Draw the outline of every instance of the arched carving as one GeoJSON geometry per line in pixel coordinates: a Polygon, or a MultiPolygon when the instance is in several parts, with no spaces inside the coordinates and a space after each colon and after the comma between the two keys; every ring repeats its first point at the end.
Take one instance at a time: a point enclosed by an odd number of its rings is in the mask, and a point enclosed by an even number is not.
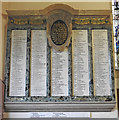
{"type": "Polygon", "coordinates": [[[59,51],[63,51],[65,48],[66,47],[70,46],[69,45],[72,32],[72,22],[73,14],[76,13],[76,10],[75,10],[69,6],[68,5],[58,4],[54,4],[56,5],[52,5],[46,8],[42,11],[44,15],[47,19],[47,35],[49,43],[50,46],[59,51]]]}
{"type": "Polygon", "coordinates": [[[76,10],[69,6],[70,5],[60,4],[54,4],[52,5],[51,5],[42,10],[38,11],[41,12],[39,13],[46,16],[52,12],[58,10],[66,11],[71,14],[74,15],[78,15],[79,11],[80,10],[76,10]]]}

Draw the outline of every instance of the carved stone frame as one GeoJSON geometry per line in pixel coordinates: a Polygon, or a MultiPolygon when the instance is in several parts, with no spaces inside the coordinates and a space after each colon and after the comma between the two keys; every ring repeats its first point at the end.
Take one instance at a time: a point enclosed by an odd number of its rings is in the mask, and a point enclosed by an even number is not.
{"type": "Polygon", "coordinates": [[[49,43],[49,45],[55,49],[55,50],[62,51],[65,49],[66,46],[67,48],[70,42],[70,40],[72,33],[72,15],[69,13],[65,11],[61,10],[56,10],[52,12],[52,13],[48,15],[47,24],[47,35],[49,43]],[[52,26],[55,21],[59,21],[57,20],[61,20],[66,24],[68,31],[67,30],[68,34],[67,39],[65,43],[59,46],[59,45],[54,44],[51,38],[51,37],[50,33],[51,29],[52,26]]]}

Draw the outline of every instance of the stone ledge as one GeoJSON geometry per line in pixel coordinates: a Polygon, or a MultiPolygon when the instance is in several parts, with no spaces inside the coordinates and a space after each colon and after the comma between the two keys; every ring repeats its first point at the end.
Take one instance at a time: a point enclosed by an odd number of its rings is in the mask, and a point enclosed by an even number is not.
{"type": "MultiPolygon", "coordinates": [[[[40,16],[38,15],[47,14],[45,13],[43,14],[43,10],[6,10],[7,13],[6,16],[8,15],[9,16],[22,16],[35,15],[40,16]]],[[[80,12],[76,12],[76,15],[110,15],[111,14],[111,10],[77,10],[80,12]]]]}
{"type": "Polygon", "coordinates": [[[22,111],[27,112],[33,111],[31,112],[109,112],[115,107],[116,103],[117,102],[114,101],[110,102],[55,102],[57,103],[53,102],[48,102],[50,103],[46,102],[38,103],[39,102],[35,103],[35,102],[30,103],[30,102],[25,103],[21,103],[19,102],[20,103],[14,102],[15,103],[10,102],[6,102],[4,103],[5,107],[5,111],[8,112],[18,112],[22,111]]]}

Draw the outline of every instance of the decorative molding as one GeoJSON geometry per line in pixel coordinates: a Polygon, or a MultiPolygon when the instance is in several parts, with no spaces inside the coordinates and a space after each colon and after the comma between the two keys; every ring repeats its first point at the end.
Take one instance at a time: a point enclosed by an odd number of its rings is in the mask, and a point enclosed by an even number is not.
{"type": "Polygon", "coordinates": [[[27,17],[29,18],[25,17],[26,18],[20,18],[10,17],[11,21],[10,19],[9,24],[22,25],[27,25],[25,24],[34,25],[41,25],[45,24],[45,19],[41,18],[36,16],[37,17],[31,18],[27,17]]]}
{"type": "MultiPolygon", "coordinates": [[[[111,16],[84,16],[80,15],[82,16],[77,16],[73,18],[72,17],[73,24],[82,25],[91,24],[95,24],[93,25],[97,24],[95,25],[102,24],[108,24],[106,25],[111,24],[110,17],[111,16]]],[[[10,17],[9,25],[10,24],[23,25],[27,24],[34,25],[42,25],[46,23],[45,17],[35,16],[31,18],[27,17],[23,17],[19,18],[18,16],[18,18],[14,17],[10,17]]]]}
{"type": "Polygon", "coordinates": [[[110,20],[110,16],[81,16],[79,17],[74,17],[73,22],[75,24],[85,25],[88,24],[92,24],[96,25],[94,24],[98,25],[103,24],[101,25],[106,24],[108,24],[106,25],[111,24],[110,20]]]}
{"type": "MultiPolygon", "coordinates": [[[[25,15],[23,16],[33,15],[37,15],[35,16],[40,15],[48,15],[46,14],[47,12],[48,14],[48,10],[46,13],[44,13],[43,14],[43,10],[7,10],[8,17],[9,16],[20,16],[25,15]]],[[[112,11],[110,10],[75,10],[78,12],[75,12],[75,14],[71,12],[69,12],[73,14],[71,15],[111,15],[112,13],[112,11]]],[[[62,5],[61,8],[63,8],[62,5]]],[[[57,8],[56,6],[55,8],[57,8]]]]}
{"type": "Polygon", "coordinates": [[[67,11],[71,14],[73,15],[77,15],[79,12],[80,11],[73,8],[68,5],[62,4],[54,4],[52,5],[51,5],[42,10],[39,10],[39,13],[43,15],[47,16],[47,13],[48,15],[51,11],[51,14],[54,10],[58,10],[67,11]]]}
{"type": "Polygon", "coordinates": [[[29,112],[32,111],[37,112],[35,111],[42,112],[53,112],[51,111],[56,112],[110,112],[115,106],[116,102],[114,101],[110,102],[49,102],[45,103],[47,102],[37,103],[30,102],[25,103],[15,102],[5,102],[5,111],[8,112],[18,112],[22,111],[26,112],[25,111],[29,112]]]}

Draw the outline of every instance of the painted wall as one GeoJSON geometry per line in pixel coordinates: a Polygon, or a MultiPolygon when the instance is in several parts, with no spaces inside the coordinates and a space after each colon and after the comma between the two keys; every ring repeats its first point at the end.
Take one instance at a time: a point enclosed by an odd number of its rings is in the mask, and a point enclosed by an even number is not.
{"type": "MultiPolygon", "coordinates": [[[[83,10],[110,10],[111,8],[111,3],[107,2],[102,2],[104,3],[99,2],[93,3],[95,2],[79,2],[81,3],[77,2],[73,2],[75,3],[69,2],[58,2],[59,3],[67,4],[68,5],[76,9],[83,10]]],[[[25,2],[21,3],[23,2],[19,3],[20,2],[14,3],[10,2],[9,4],[8,2],[8,9],[11,10],[34,10],[34,9],[36,10],[43,9],[47,7],[52,4],[56,4],[57,2],[48,2],[49,3],[45,2],[38,3],[36,2],[32,3],[34,2],[30,3],[25,2]]],[[[4,3],[3,4],[4,6],[4,3]]]]}
{"type": "MultiPolygon", "coordinates": [[[[6,10],[36,10],[43,9],[47,7],[52,4],[54,4],[57,2],[42,2],[38,3],[34,2],[30,3],[31,2],[3,2],[2,5],[2,11],[0,6],[0,30],[1,28],[0,35],[0,79],[4,80],[3,79],[4,77],[3,73],[4,75],[4,67],[5,53],[5,49],[6,33],[7,16],[6,10]],[[2,23],[1,21],[2,19],[2,23]]],[[[112,8],[111,2],[77,2],[79,3],[73,2],[75,3],[67,2],[62,2],[60,3],[66,4],[76,9],[83,10],[111,10],[112,8]]],[[[90,113],[90,117],[94,117],[93,118],[97,117],[101,118],[101,117],[103,118],[104,117],[117,118],[117,108],[116,108],[111,112],[104,112],[100,113],[94,112],[96,113],[91,113],[89,112],[84,114],[88,114],[87,115],[88,118],[90,113]]],[[[1,86],[2,82],[0,82],[0,93],[1,91],[1,86]]],[[[0,100],[2,99],[0,96],[0,100]]],[[[1,92],[0,95],[2,94],[1,92]]],[[[22,116],[24,115],[23,113],[22,116]]],[[[1,3],[0,5],[1,7],[1,3]]],[[[0,102],[1,104],[1,100],[0,102]]],[[[9,115],[8,113],[7,115],[9,115]]]]}

